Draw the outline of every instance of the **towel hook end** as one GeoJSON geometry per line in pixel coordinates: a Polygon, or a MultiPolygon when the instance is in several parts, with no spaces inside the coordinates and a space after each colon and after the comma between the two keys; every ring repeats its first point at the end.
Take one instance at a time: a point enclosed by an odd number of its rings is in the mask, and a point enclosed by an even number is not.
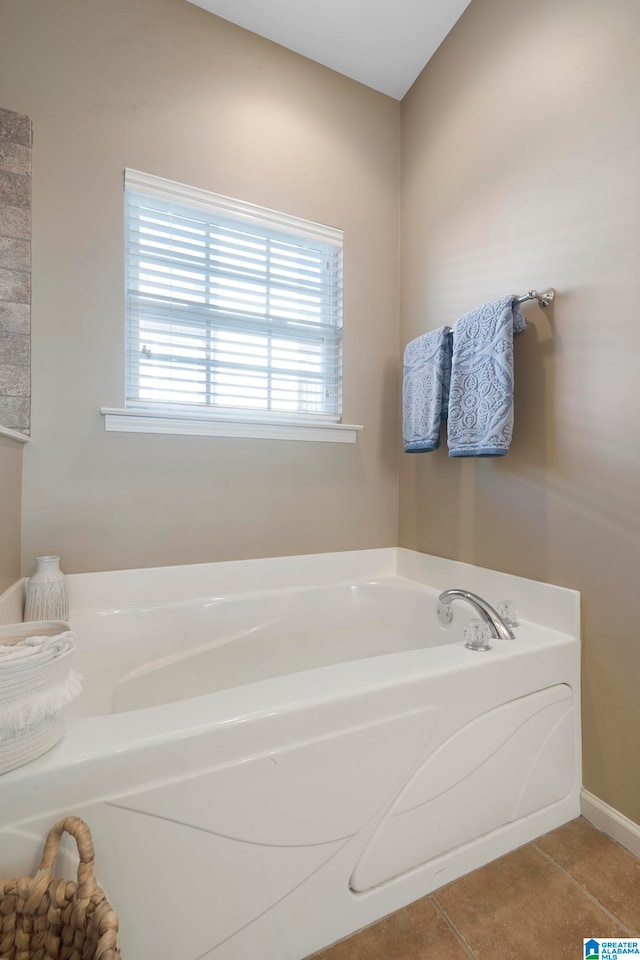
{"type": "Polygon", "coordinates": [[[550,288],[540,294],[535,294],[536,298],[543,309],[550,305],[554,301],[555,297],[555,288],[550,288]]]}
{"type": "Polygon", "coordinates": [[[531,290],[525,295],[517,298],[517,303],[523,303],[533,299],[537,300],[541,308],[544,309],[551,304],[554,300],[556,293],[555,288],[550,288],[540,294],[535,290],[531,290]]]}

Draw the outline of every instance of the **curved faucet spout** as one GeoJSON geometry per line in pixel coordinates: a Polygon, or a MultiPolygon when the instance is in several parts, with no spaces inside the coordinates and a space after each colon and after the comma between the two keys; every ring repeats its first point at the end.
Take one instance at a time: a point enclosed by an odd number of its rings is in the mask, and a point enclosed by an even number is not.
{"type": "Polygon", "coordinates": [[[479,596],[471,592],[461,589],[456,588],[447,590],[440,594],[439,602],[450,605],[453,600],[460,599],[469,603],[489,627],[494,638],[515,639],[515,634],[498,613],[489,603],[479,596]]]}

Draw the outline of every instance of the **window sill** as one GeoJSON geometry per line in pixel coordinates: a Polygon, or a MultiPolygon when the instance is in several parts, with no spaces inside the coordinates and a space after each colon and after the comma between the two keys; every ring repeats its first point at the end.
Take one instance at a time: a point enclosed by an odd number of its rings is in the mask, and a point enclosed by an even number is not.
{"type": "Polygon", "coordinates": [[[21,443],[25,443],[29,442],[29,436],[25,434],[7,427],[0,425],[0,436],[4,437],[8,437],[21,443]]]}
{"type": "Polygon", "coordinates": [[[355,443],[362,426],[324,422],[317,423],[283,419],[268,420],[257,417],[231,417],[131,409],[102,408],[101,412],[105,419],[105,431],[201,436],[216,436],[242,438],[280,439],[301,441],[355,443]]]}

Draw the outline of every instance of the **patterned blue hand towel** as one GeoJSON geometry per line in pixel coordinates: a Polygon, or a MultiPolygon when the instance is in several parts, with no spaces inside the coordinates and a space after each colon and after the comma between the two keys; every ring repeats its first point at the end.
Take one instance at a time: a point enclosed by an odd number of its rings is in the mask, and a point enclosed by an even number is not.
{"type": "Polygon", "coordinates": [[[405,452],[427,452],[440,448],[440,422],[447,417],[451,360],[451,328],[443,327],[420,336],[406,345],[404,356],[403,400],[403,435],[405,452]]]}
{"type": "Polygon", "coordinates": [[[454,323],[452,339],[452,362],[448,419],[448,435],[449,457],[462,457],[503,456],[508,453],[513,431],[513,335],[527,328],[515,296],[506,296],[473,309],[454,323]]]}

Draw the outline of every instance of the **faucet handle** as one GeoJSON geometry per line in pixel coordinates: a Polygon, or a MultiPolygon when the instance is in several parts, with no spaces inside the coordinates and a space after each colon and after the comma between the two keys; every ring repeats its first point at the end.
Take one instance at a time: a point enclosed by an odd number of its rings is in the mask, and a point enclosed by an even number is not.
{"type": "Polygon", "coordinates": [[[451,623],[453,619],[453,611],[450,603],[439,601],[437,607],[437,614],[440,621],[443,625],[447,625],[451,623]]]}
{"type": "Polygon", "coordinates": [[[499,601],[496,608],[498,613],[509,627],[518,626],[518,612],[514,604],[508,600],[499,601]]]}
{"type": "Polygon", "coordinates": [[[490,649],[491,632],[489,626],[483,621],[479,619],[471,619],[464,628],[465,645],[468,649],[478,651],[485,651],[490,649]]]}

